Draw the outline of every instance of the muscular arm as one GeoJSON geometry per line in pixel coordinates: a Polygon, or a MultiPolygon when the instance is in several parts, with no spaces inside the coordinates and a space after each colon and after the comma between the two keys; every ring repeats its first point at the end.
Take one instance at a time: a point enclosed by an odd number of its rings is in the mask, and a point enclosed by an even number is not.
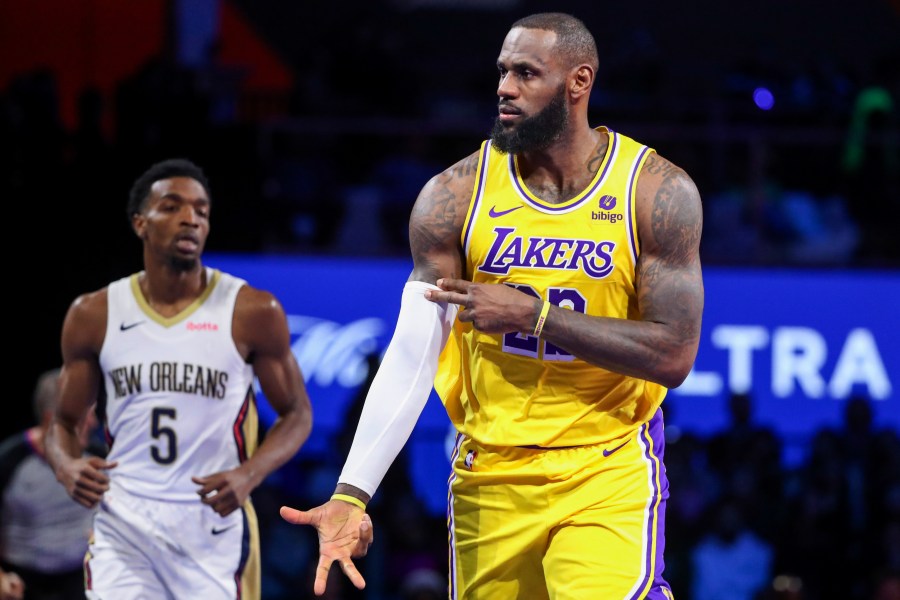
{"type": "Polygon", "coordinates": [[[685,172],[662,157],[651,154],[644,166],[637,184],[637,222],[641,251],[636,267],[636,287],[640,320],[626,320],[590,316],[552,306],[543,330],[543,337],[586,361],[616,372],[656,382],[670,388],[679,386],[691,369],[698,347],[704,298],[699,249],[702,226],[702,210],[699,194],[693,182],[685,172]]]}
{"type": "Polygon", "coordinates": [[[266,476],[292,458],[308,437],[312,426],[312,409],[301,371],[291,349],[289,329],[283,308],[276,298],[267,292],[245,286],[240,292],[235,316],[234,335],[239,346],[245,346],[262,390],[278,417],[266,433],[265,439],[253,455],[243,466],[251,476],[254,488],[259,485],[266,476]]]}
{"type": "Polygon", "coordinates": [[[268,292],[244,286],[238,294],[233,322],[233,339],[243,357],[251,363],[262,390],[278,417],[268,430],[262,443],[247,461],[233,470],[191,477],[200,487],[198,491],[202,501],[224,517],[240,507],[253,491],[273,471],[289,460],[299,449],[310,433],[312,422],[312,410],[301,372],[290,346],[290,339],[285,312],[277,299],[268,292]]]}
{"type": "Polygon", "coordinates": [[[463,277],[463,256],[460,240],[465,218],[475,183],[479,153],[476,152],[462,160],[429,181],[420,193],[411,213],[409,229],[410,245],[414,266],[410,280],[434,284],[440,277],[463,277]]]}
{"type": "Polygon", "coordinates": [[[89,459],[82,458],[83,449],[79,437],[79,427],[84,421],[97,399],[102,377],[98,357],[106,332],[107,292],[103,290],[79,296],[70,306],[65,317],[61,337],[61,347],[63,363],[60,379],[60,397],[45,439],[47,459],[59,480],[74,499],[81,504],[89,507],[95,505],[108,487],[108,476],[102,471],[115,465],[96,457],[89,459]]]}

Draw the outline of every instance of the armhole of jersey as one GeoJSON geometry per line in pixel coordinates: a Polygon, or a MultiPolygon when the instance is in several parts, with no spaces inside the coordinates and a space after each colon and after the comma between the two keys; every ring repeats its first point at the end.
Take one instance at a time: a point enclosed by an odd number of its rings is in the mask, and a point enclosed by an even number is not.
{"type": "Polygon", "coordinates": [[[631,257],[633,262],[633,267],[636,267],[637,260],[640,254],[640,240],[638,235],[636,203],[637,185],[638,179],[644,164],[651,153],[655,152],[655,150],[646,146],[642,146],[639,150],[629,173],[628,186],[628,237],[631,257]]]}
{"type": "Polygon", "coordinates": [[[466,256],[468,256],[468,246],[471,231],[474,226],[480,204],[483,196],[484,184],[486,177],[486,172],[489,160],[490,150],[491,145],[490,140],[485,140],[482,144],[479,151],[479,159],[477,164],[476,179],[466,216],[462,229],[460,242],[466,256]]]}
{"type": "MultiPolygon", "coordinates": [[[[104,350],[111,337],[113,316],[113,309],[112,302],[113,302],[112,285],[111,284],[107,286],[106,295],[107,304],[106,309],[106,322],[103,334],[103,338],[100,344],[97,354],[98,363],[103,355],[104,350]]],[[[104,389],[105,383],[105,378],[101,378],[100,387],[104,389]]]]}
{"type": "MultiPolygon", "coordinates": [[[[106,292],[106,323],[103,338],[97,355],[98,361],[102,362],[105,350],[109,341],[114,335],[115,328],[114,323],[115,319],[119,317],[119,312],[123,303],[122,296],[126,296],[133,293],[133,287],[138,286],[137,281],[138,273],[134,273],[126,278],[124,283],[120,280],[112,282],[107,285],[106,292]]],[[[100,388],[105,388],[105,378],[101,378],[100,388]]]]}
{"type": "Polygon", "coordinates": [[[226,300],[230,308],[230,318],[228,321],[228,338],[235,353],[242,361],[246,362],[244,358],[240,353],[234,332],[234,324],[236,316],[237,303],[240,292],[245,286],[249,286],[248,282],[242,278],[238,278],[232,275],[225,276],[222,272],[218,272],[218,278],[221,285],[227,283],[228,289],[226,295],[226,300]]]}

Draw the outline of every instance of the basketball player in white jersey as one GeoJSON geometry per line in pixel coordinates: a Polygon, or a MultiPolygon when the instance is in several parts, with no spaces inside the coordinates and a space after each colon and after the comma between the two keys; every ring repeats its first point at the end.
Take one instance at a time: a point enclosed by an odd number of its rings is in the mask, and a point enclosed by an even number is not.
{"type": "Polygon", "coordinates": [[[211,202],[208,182],[201,169],[188,160],[174,159],[155,164],[135,181],[126,207],[133,229],[143,244],[143,270],[75,299],[65,317],[61,338],[63,364],[59,405],[47,441],[48,459],[71,497],[84,506],[99,506],[85,563],[86,597],[101,600],[160,599],[253,599],[261,596],[257,521],[249,495],[265,478],[295,454],[311,432],[312,412],[301,371],[291,350],[286,315],[278,300],[269,292],[253,288],[243,280],[203,265],[200,258],[210,229],[211,202]],[[107,458],[82,458],[76,427],[98,396],[109,449],[107,458]],[[258,446],[254,377],[278,416],[258,446]]]}

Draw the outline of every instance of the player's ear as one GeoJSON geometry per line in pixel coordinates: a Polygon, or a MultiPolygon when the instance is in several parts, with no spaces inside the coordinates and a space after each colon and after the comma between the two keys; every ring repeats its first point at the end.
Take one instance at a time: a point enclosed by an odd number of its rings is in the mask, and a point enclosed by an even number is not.
{"type": "Polygon", "coordinates": [[[146,220],[143,214],[139,213],[133,213],[131,219],[132,228],[139,239],[144,239],[144,232],[146,224],[146,220]]]}
{"type": "Polygon", "coordinates": [[[572,73],[569,80],[569,92],[573,98],[581,97],[589,92],[593,84],[595,74],[593,69],[590,65],[582,64],[573,69],[572,73]]]}

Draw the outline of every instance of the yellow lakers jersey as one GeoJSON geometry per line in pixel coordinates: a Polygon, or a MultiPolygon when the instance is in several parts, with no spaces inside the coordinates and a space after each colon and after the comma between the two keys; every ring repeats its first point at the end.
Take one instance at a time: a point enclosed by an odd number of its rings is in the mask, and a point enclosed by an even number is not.
{"type": "MultiPolygon", "coordinates": [[[[590,185],[576,197],[559,204],[547,204],[528,190],[520,174],[514,156],[497,152],[489,140],[482,143],[477,176],[461,238],[465,252],[468,277],[476,283],[503,283],[560,307],[592,315],[626,319],[640,319],[634,282],[636,260],[640,250],[635,221],[635,191],[637,176],[651,149],[615,132],[602,127],[609,135],[608,151],[590,185]]],[[[580,360],[546,340],[525,333],[485,334],[458,320],[440,358],[434,386],[458,431],[486,445],[555,447],[594,444],[618,438],[650,419],[662,402],[667,390],[658,384],[608,371],[580,360]]]]}

